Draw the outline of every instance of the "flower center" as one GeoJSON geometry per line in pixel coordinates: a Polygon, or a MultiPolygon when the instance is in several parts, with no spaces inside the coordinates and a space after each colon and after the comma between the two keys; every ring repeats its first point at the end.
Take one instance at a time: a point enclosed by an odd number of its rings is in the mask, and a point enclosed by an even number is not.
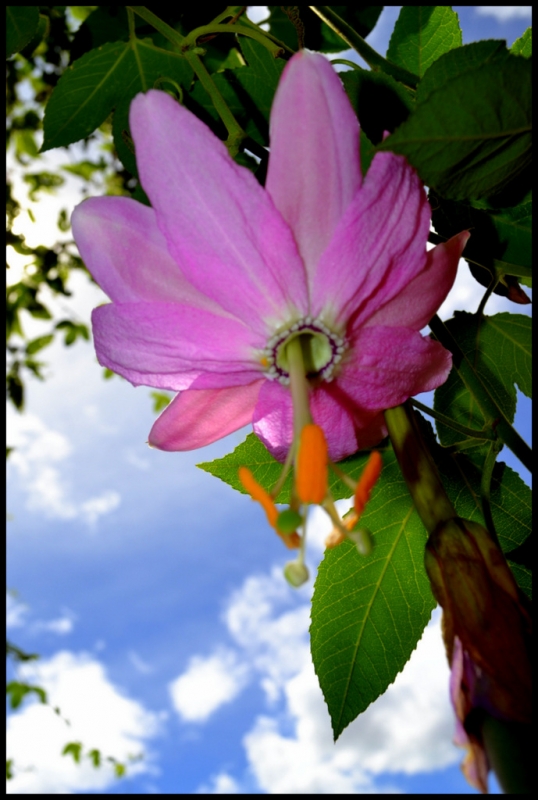
{"type": "Polygon", "coordinates": [[[334,374],[335,368],[341,360],[346,347],[346,341],[333,332],[321,320],[310,317],[306,317],[297,321],[289,327],[275,334],[267,343],[264,353],[263,363],[266,367],[267,377],[271,380],[279,380],[284,386],[290,383],[288,352],[287,348],[291,341],[298,339],[301,347],[306,376],[309,380],[318,379],[325,381],[332,381],[334,374]]]}

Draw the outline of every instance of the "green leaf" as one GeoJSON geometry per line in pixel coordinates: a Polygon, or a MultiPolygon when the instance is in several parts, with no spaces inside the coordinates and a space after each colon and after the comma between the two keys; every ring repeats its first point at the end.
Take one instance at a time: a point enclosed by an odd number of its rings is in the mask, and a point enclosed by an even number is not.
{"type": "Polygon", "coordinates": [[[9,780],[13,778],[13,759],[7,759],[6,762],[6,780],[9,780]]]}
{"type": "Polygon", "coordinates": [[[515,563],[508,558],[507,560],[519,588],[532,600],[532,572],[528,567],[515,563]]]}
{"type": "Polygon", "coordinates": [[[33,693],[37,695],[42,703],[46,703],[47,701],[46,692],[40,687],[27,684],[16,681],[11,681],[6,686],[6,692],[10,699],[10,705],[12,709],[18,708],[26,696],[33,693]]]}
{"type": "Polygon", "coordinates": [[[492,276],[502,274],[519,276],[532,274],[532,202],[525,202],[513,207],[503,209],[489,208],[481,201],[472,204],[448,200],[431,191],[432,221],[437,232],[447,239],[464,229],[470,230],[472,234],[466,246],[464,256],[471,262],[477,262],[489,270],[482,284],[489,285],[492,276]]]}
{"type": "Polygon", "coordinates": [[[32,38],[37,29],[39,22],[39,8],[32,6],[8,6],[6,9],[6,57],[9,58],[14,54],[21,51],[23,48],[32,38]]]}
{"type": "Polygon", "coordinates": [[[82,743],[78,742],[71,742],[66,744],[62,751],[62,755],[72,755],[76,764],[80,763],[81,754],[82,748],[82,743]]]}
{"type": "MultiPolygon", "coordinates": [[[[282,471],[282,465],[273,458],[255,434],[249,434],[244,442],[234,449],[232,453],[211,462],[206,462],[196,465],[200,468],[225,482],[241,493],[246,494],[244,489],[238,478],[238,470],[241,465],[249,468],[257,482],[270,491],[276,483],[282,471]]],[[[358,478],[368,459],[369,453],[360,452],[338,463],[340,468],[354,479],[358,478]]],[[[341,499],[350,496],[350,490],[330,471],[329,478],[329,488],[334,499],[341,499]]],[[[292,478],[290,473],[287,478],[276,500],[279,503],[289,503],[291,495],[292,478]]]]}
{"type": "MultiPolygon", "coordinates": [[[[311,50],[329,53],[339,53],[348,47],[337,34],[306,6],[296,7],[300,17],[299,27],[302,22],[304,37],[304,46],[311,50]]],[[[383,6],[336,6],[331,9],[353,27],[360,36],[365,37],[372,31],[383,9],[383,6]]],[[[270,14],[267,21],[270,33],[282,41],[295,51],[298,47],[298,31],[282,7],[268,6],[270,14]]]]}
{"type": "MultiPolygon", "coordinates": [[[[257,42],[246,37],[241,37],[241,48],[248,65],[211,76],[232,113],[248,135],[264,147],[269,144],[269,115],[275,91],[285,64],[284,60],[274,58],[269,51],[257,42]]],[[[187,100],[197,114],[201,108],[210,119],[205,119],[211,126],[218,135],[221,125],[220,116],[214,107],[211,99],[198,80],[187,100]]]]}
{"type": "Polygon", "coordinates": [[[128,42],[108,43],[84,55],[64,72],[52,94],[45,111],[43,152],[55,147],[68,145],[88,136],[101,125],[120,101],[127,105],[137,92],[150,90],[158,78],[166,77],[183,82],[192,72],[182,56],[156,48],[148,41],[132,40],[128,42]]]}
{"type": "MultiPolygon", "coordinates": [[[[481,318],[465,312],[456,312],[454,318],[445,323],[503,413],[509,422],[513,422],[516,405],[516,384],[529,397],[531,390],[531,319],[523,315],[503,313],[481,318]]],[[[459,423],[478,430],[482,429],[486,423],[481,411],[473,397],[463,384],[456,371],[452,370],[447,381],[434,392],[434,409],[459,423]]],[[[438,422],[437,430],[441,444],[446,446],[455,444],[461,440],[461,434],[438,422]]],[[[483,454],[483,444],[478,448],[483,454]]]]}
{"type": "Polygon", "coordinates": [[[120,778],[124,776],[126,772],[126,768],[125,765],[119,762],[115,761],[114,764],[115,777],[120,778]]]}
{"type": "Polygon", "coordinates": [[[366,134],[371,142],[377,144],[381,142],[385,131],[393,132],[407,117],[415,105],[406,89],[390,76],[380,72],[372,72],[365,70],[353,70],[340,74],[347,95],[358,117],[362,131],[366,134]]]}
{"type": "Polygon", "coordinates": [[[395,64],[420,77],[425,73],[429,66],[445,52],[462,46],[462,36],[457,14],[449,7],[437,6],[425,7],[403,6],[393,31],[386,57],[395,64]]]}
{"type": "Polygon", "coordinates": [[[529,58],[532,54],[532,28],[528,28],[520,38],[515,41],[510,49],[514,55],[520,55],[529,58]]]}
{"type": "Polygon", "coordinates": [[[531,61],[510,54],[506,57],[463,72],[439,88],[431,91],[402,125],[379,146],[379,150],[389,150],[405,155],[427,185],[446,198],[457,200],[489,196],[511,187],[516,179],[527,181],[531,158],[532,105],[531,96],[531,61]]]}
{"type": "Polygon", "coordinates": [[[93,749],[88,752],[88,757],[92,760],[94,768],[98,768],[101,764],[101,754],[99,750],[97,749],[93,749]]]}
{"type": "MultiPolygon", "coordinates": [[[[6,655],[14,658],[14,660],[23,662],[35,660],[39,659],[39,655],[34,653],[27,653],[15,645],[6,640],[6,655]]],[[[14,448],[8,448],[11,450],[14,448]]]]}
{"type": "Polygon", "coordinates": [[[32,355],[38,352],[47,346],[53,341],[54,337],[53,335],[49,334],[37,338],[29,342],[26,346],[26,352],[28,355],[32,355]]]}
{"type": "Polygon", "coordinates": [[[153,413],[159,413],[167,407],[171,401],[172,397],[170,395],[163,392],[151,391],[150,396],[153,400],[153,413]]]}
{"type": "Polygon", "coordinates": [[[130,134],[129,117],[130,104],[137,93],[155,87],[165,90],[171,89],[173,84],[178,84],[186,90],[190,87],[193,75],[192,69],[184,58],[172,52],[155,48],[146,40],[137,42],[137,72],[131,69],[132,76],[130,85],[125,87],[125,92],[118,102],[114,113],[113,124],[114,145],[120,159],[128,171],[137,176],[136,162],[133,141],[130,134]],[[158,82],[167,78],[173,83],[169,85],[158,82]]]}
{"type": "Polygon", "coordinates": [[[432,92],[441,88],[464,73],[490,63],[499,63],[510,55],[504,40],[486,40],[468,44],[446,53],[433,63],[421,80],[417,88],[416,98],[418,103],[423,103],[432,92]]]}
{"type": "Polygon", "coordinates": [[[424,567],[424,550],[427,534],[416,512],[392,450],[384,455],[383,471],[360,522],[373,532],[374,548],[370,556],[360,557],[354,544],[346,542],[327,552],[318,570],[312,603],[311,644],[313,661],[330,714],[335,740],[344,728],[385,691],[408,661],[428,621],[435,604],[424,567]]]}
{"type": "MultiPolygon", "coordinates": [[[[532,531],[532,492],[517,473],[503,462],[497,462],[494,467],[490,490],[490,507],[500,546],[509,559],[516,581],[522,590],[530,597],[531,557],[527,551],[532,531]]],[[[462,452],[452,454],[438,444],[435,438],[432,427],[420,414],[416,413],[420,428],[440,475],[444,487],[458,515],[462,518],[486,524],[482,513],[481,494],[481,470],[462,452]]]]}

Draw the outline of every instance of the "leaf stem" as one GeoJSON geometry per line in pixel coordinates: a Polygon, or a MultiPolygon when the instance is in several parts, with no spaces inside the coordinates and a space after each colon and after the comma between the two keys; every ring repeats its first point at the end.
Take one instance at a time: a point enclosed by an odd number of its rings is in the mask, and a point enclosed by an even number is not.
{"type": "Polygon", "coordinates": [[[145,7],[132,6],[126,8],[131,10],[151,25],[173,44],[181,50],[185,38],[181,35],[147,8],[145,7]]]}
{"type": "MultiPolygon", "coordinates": [[[[246,135],[232,113],[199,56],[191,50],[186,50],[183,55],[194,71],[203,87],[210,97],[212,102],[228,132],[226,144],[232,157],[237,153],[240,144],[246,135]]],[[[149,23],[179,49],[184,51],[185,39],[170,26],[145,7],[128,7],[149,23]]]]}
{"type": "Polygon", "coordinates": [[[410,398],[410,402],[414,407],[430,416],[448,427],[473,439],[484,440],[491,440],[496,438],[493,432],[485,430],[481,431],[464,426],[456,422],[447,416],[437,411],[426,406],[414,398],[410,398]]]}
{"type": "Polygon", "coordinates": [[[497,404],[450,332],[439,317],[435,315],[429,324],[434,336],[454,355],[454,367],[465,386],[475,399],[488,425],[495,429],[499,437],[532,474],[532,450],[509,422],[497,404]]]}
{"type": "Polygon", "coordinates": [[[129,36],[131,40],[136,39],[136,35],[134,21],[134,15],[133,10],[129,7],[127,7],[127,12],[129,32],[129,36]]]}
{"type": "Polygon", "coordinates": [[[226,141],[226,146],[233,157],[238,151],[240,143],[247,136],[235,118],[199,56],[191,50],[187,50],[184,54],[186,59],[191,66],[211,100],[228,132],[228,137],[226,141]]]}
{"type": "Polygon", "coordinates": [[[394,78],[409,88],[415,90],[419,82],[419,77],[389,61],[378,53],[344,20],[330,7],[311,7],[310,9],[318,16],[353,49],[358,52],[371,69],[376,71],[380,70],[394,78]]]}
{"type": "Polygon", "coordinates": [[[283,48],[272,41],[261,31],[243,25],[231,24],[219,24],[211,23],[195,29],[186,36],[182,48],[185,50],[195,45],[197,40],[202,37],[212,34],[226,33],[242,35],[253,39],[268,49],[275,58],[283,54],[284,52],[283,48]]]}
{"type": "Polygon", "coordinates": [[[482,468],[481,487],[481,496],[482,512],[487,529],[498,546],[500,545],[495,527],[491,510],[490,495],[493,472],[499,450],[498,443],[492,442],[489,448],[482,468]]]}
{"type": "Polygon", "coordinates": [[[347,59],[337,58],[330,61],[331,65],[340,64],[346,65],[352,67],[356,71],[364,71],[364,69],[359,65],[347,59]]]}
{"type": "Polygon", "coordinates": [[[481,300],[477,310],[476,315],[481,318],[483,315],[486,304],[498,283],[500,279],[494,275],[481,300]]]}

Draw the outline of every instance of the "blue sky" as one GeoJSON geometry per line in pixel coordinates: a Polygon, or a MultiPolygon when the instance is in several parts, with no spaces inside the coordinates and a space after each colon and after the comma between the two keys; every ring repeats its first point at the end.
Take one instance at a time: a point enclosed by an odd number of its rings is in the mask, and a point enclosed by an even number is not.
{"type": "MultiPolygon", "coordinates": [[[[329,720],[309,657],[307,634],[311,585],[292,591],[281,577],[287,553],[265,524],[263,513],[255,504],[194,466],[225,454],[243,440],[246,430],[195,453],[162,453],[145,445],[154,417],[149,389],[133,387],[118,378],[104,381],[91,344],[78,344],[71,350],[57,344],[45,352],[50,378],[43,383],[29,381],[26,413],[20,416],[8,408],[8,444],[18,447],[8,463],[8,589],[9,638],[26,650],[40,652],[40,662],[17,673],[21,679],[40,682],[63,715],[30,701],[8,719],[8,756],[13,757],[18,771],[8,790],[18,793],[385,793],[465,793],[471,791],[459,773],[462,752],[451,744],[453,721],[447,694],[448,671],[441,643],[437,612],[406,669],[385,694],[348,728],[334,747],[329,720]],[[75,740],[125,762],[132,755],[127,778],[117,782],[108,766],[95,770],[86,759],[80,767],[60,755],[64,743],[75,740]]],[[[465,42],[480,38],[506,38],[510,45],[531,23],[528,7],[457,7],[465,42]]],[[[36,226],[23,228],[29,239],[43,240],[59,207],[78,203],[75,178],[59,196],[35,208],[36,226]]],[[[462,263],[458,280],[443,310],[446,318],[454,308],[476,309],[481,294],[462,263]]],[[[105,296],[81,276],[73,276],[73,299],[65,301],[84,321],[105,296]]],[[[322,542],[329,525],[317,510],[311,518],[308,559],[313,574],[322,554],[322,542]]],[[[368,41],[384,54],[399,9],[387,7],[368,41]]],[[[530,436],[529,406],[520,398],[516,423],[523,436],[530,436]]],[[[495,296],[487,310],[527,312],[495,296]]],[[[39,322],[27,320],[28,333],[40,334],[39,322]]]]}

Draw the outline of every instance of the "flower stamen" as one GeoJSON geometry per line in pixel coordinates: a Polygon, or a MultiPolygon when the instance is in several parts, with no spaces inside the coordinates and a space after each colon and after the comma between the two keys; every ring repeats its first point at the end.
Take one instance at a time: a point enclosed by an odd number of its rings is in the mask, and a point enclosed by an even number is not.
{"type": "Polygon", "coordinates": [[[278,525],[279,512],[270,494],[257,482],[252,473],[248,468],[241,466],[238,472],[239,479],[244,488],[251,498],[261,504],[266,514],[269,524],[273,527],[285,544],[290,549],[295,549],[300,546],[301,538],[297,532],[288,533],[284,531],[279,530],[278,525]]]}
{"type": "Polygon", "coordinates": [[[303,503],[321,504],[326,496],[328,480],[328,450],[326,441],[323,431],[318,425],[310,424],[304,426],[301,432],[299,449],[297,458],[295,486],[298,498],[303,503]]]}
{"type": "Polygon", "coordinates": [[[382,458],[379,452],[374,450],[371,454],[360,478],[356,485],[354,496],[354,506],[343,519],[343,524],[335,526],[325,541],[326,548],[331,549],[339,545],[348,537],[356,543],[360,553],[364,555],[371,550],[370,534],[366,529],[358,531],[353,530],[358,523],[372,491],[380,476],[382,467],[382,458]]]}

